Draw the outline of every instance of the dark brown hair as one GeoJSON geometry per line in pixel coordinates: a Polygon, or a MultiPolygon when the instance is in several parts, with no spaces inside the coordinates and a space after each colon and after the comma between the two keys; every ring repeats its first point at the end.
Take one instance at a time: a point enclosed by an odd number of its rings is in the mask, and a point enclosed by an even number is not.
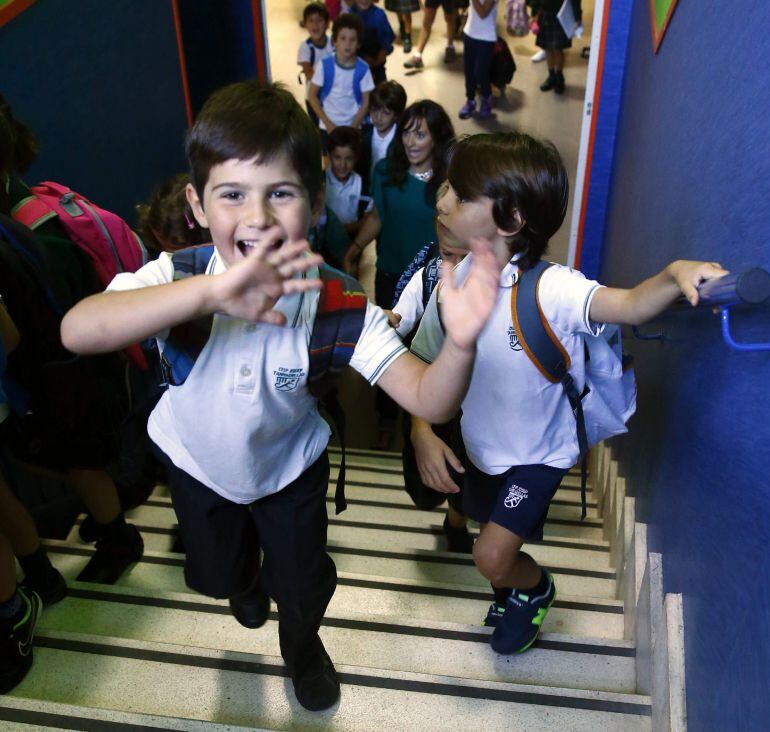
{"type": "Polygon", "coordinates": [[[403,142],[403,134],[424,119],[433,139],[433,174],[426,188],[426,198],[429,203],[435,203],[436,191],[446,177],[447,169],[447,153],[455,133],[452,123],[445,110],[437,103],[430,100],[421,100],[412,104],[406,109],[399,122],[388,156],[389,184],[401,188],[407,179],[409,164],[403,142]]]}
{"type": "Polygon", "coordinates": [[[323,3],[317,2],[310,2],[303,10],[302,18],[303,20],[303,25],[306,23],[309,17],[315,14],[321,15],[325,22],[328,23],[330,18],[328,9],[323,3]]]}
{"type": "Polygon", "coordinates": [[[523,133],[474,134],[459,140],[450,151],[448,179],[458,198],[469,200],[484,196],[493,200],[492,214],[495,223],[501,230],[514,231],[518,226],[515,211],[519,213],[525,225],[509,241],[511,254],[521,253],[518,263],[522,269],[530,269],[542,257],[552,236],[558,231],[565,217],[568,202],[569,188],[567,173],[560,155],[552,143],[538,140],[523,133]]]}
{"type": "Polygon", "coordinates": [[[210,242],[209,230],[201,228],[195,219],[186,197],[186,188],[190,180],[188,173],[179,173],[156,187],[150,199],[145,203],[137,206],[138,218],[137,230],[146,246],[157,251],[172,251],[189,246],[210,242]]]}
{"type": "Polygon", "coordinates": [[[269,161],[283,154],[287,155],[313,203],[323,187],[322,157],[320,136],[317,128],[287,89],[282,84],[264,84],[254,80],[231,84],[216,91],[207,100],[187,136],[186,151],[190,166],[191,181],[202,202],[204,189],[212,167],[231,159],[269,161]]]}
{"type": "Polygon", "coordinates": [[[407,99],[407,95],[403,86],[394,80],[383,81],[376,85],[370,96],[370,110],[379,109],[386,109],[394,113],[396,124],[405,110],[407,99]]]}
{"type": "Polygon", "coordinates": [[[356,31],[359,44],[363,43],[364,29],[363,22],[358,15],[351,13],[344,13],[339,16],[332,26],[332,40],[336,42],[339,33],[343,28],[351,29],[356,31]]]}
{"type": "Polygon", "coordinates": [[[359,130],[353,127],[341,125],[334,128],[329,134],[327,146],[330,154],[336,147],[349,147],[353,152],[357,160],[359,156],[361,144],[361,134],[359,130]]]}

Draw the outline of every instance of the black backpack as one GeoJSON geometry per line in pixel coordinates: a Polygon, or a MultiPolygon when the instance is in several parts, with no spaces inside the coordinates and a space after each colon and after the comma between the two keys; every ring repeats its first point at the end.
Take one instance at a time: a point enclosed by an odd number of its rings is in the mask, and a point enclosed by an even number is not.
{"type": "Polygon", "coordinates": [[[490,66],[490,83],[502,91],[512,80],[517,67],[509,47],[506,41],[502,37],[498,36],[494,46],[490,66]]]}

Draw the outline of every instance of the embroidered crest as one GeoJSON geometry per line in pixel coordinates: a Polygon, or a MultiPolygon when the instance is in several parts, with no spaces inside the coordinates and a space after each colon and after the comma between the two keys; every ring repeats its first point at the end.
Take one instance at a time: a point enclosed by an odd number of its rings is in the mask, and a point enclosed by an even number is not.
{"type": "Polygon", "coordinates": [[[507,508],[514,508],[518,507],[522,500],[526,499],[528,496],[528,492],[526,489],[514,484],[509,489],[508,495],[505,499],[504,504],[507,508]]]}
{"type": "Polygon", "coordinates": [[[511,325],[507,331],[508,335],[510,348],[515,351],[522,351],[523,348],[519,341],[518,335],[513,325],[511,325]]]}
{"type": "Polygon", "coordinates": [[[274,386],[277,391],[286,392],[293,391],[298,385],[300,380],[305,374],[303,368],[288,369],[280,366],[274,373],[275,379],[274,386]]]}

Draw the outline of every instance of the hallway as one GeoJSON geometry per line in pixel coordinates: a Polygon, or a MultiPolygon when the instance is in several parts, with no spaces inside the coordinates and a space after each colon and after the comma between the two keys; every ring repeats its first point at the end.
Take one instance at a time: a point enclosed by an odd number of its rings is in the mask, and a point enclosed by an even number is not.
{"type": "MultiPolygon", "coordinates": [[[[429,98],[442,104],[448,112],[459,135],[498,130],[518,130],[551,140],[560,151],[570,176],[570,184],[573,191],[588,61],[580,57],[580,50],[590,44],[594,0],[586,0],[582,3],[585,31],[582,38],[573,40],[573,46],[566,54],[565,74],[567,85],[566,93],[560,97],[552,93],[543,93],[538,88],[547,74],[546,63],[532,63],[530,59],[537,49],[533,35],[521,38],[505,34],[505,0],[498,4],[498,33],[507,40],[517,65],[517,71],[503,98],[496,99],[494,118],[484,123],[477,119],[459,120],[457,112],[464,102],[463,83],[462,42],[455,41],[459,59],[447,66],[442,62],[445,39],[445,28],[442,11],[438,11],[429,42],[424,54],[425,68],[416,72],[404,68],[402,63],[409,58],[398,44],[387,60],[388,78],[396,80],[405,87],[409,104],[421,98],[429,98]]],[[[297,83],[296,48],[308,36],[298,24],[306,0],[265,0],[270,65],[272,80],[284,82],[300,101],[304,104],[304,88],[297,83]]],[[[552,240],[549,249],[549,258],[560,263],[566,262],[572,207],[571,201],[563,226],[552,240]]],[[[414,13],[412,37],[416,44],[422,13],[414,13]]],[[[397,32],[396,14],[388,13],[388,17],[397,32]]],[[[373,263],[373,252],[369,251],[369,264],[373,263]]]]}

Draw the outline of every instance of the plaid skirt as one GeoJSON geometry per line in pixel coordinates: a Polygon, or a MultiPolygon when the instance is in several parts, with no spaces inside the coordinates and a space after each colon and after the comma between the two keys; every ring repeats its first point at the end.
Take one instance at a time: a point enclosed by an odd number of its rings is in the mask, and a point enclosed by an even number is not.
{"type": "Polygon", "coordinates": [[[544,9],[539,13],[538,20],[541,29],[536,38],[536,45],[547,50],[558,50],[571,47],[572,43],[571,39],[567,37],[555,13],[544,9]]]}
{"type": "Polygon", "coordinates": [[[420,10],[420,5],[419,0],[385,0],[385,9],[392,12],[401,13],[406,13],[415,12],[420,10]]]}

